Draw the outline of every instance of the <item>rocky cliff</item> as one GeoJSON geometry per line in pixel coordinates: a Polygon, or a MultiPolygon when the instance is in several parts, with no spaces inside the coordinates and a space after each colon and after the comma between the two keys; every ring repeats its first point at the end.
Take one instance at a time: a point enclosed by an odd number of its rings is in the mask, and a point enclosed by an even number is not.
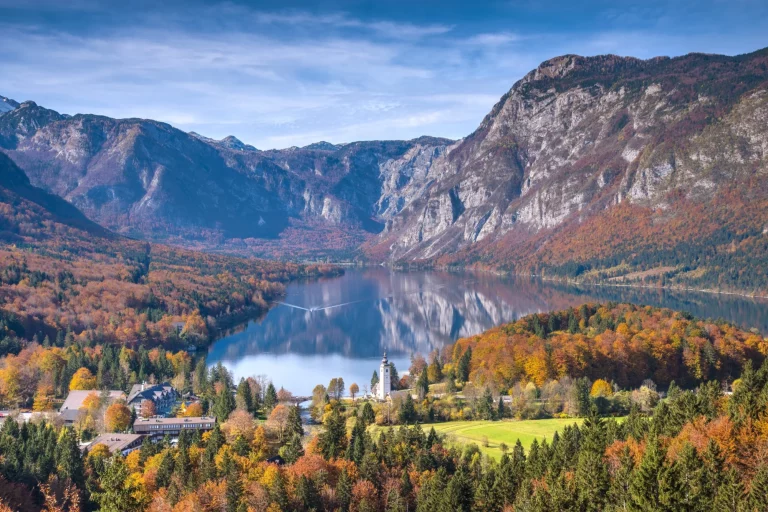
{"type": "Polygon", "coordinates": [[[217,141],[150,120],[118,120],[92,115],[64,116],[30,102],[19,104],[3,98],[6,112],[0,112],[0,147],[25,170],[33,184],[63,197],[95,221],[118,232],[200,248],[279,257],[364,256],[373,261],[473,266],[580,279],[647,280],[714,288],[768,290],[768,49],[735,57],[699,54],[646,60],[613,56],[584,57],[568,55],[546,61],[519,81],[504,95],[473,133],[457,142],[425,136],[411,141],[376,141],[335,144],[320,142],[301,148],[261,151],[232,137],[217,141]]]}
{"type": "Polygon", "coordinates": [[[24,169],[33,184],[67,199],[91,219],[114,231],[137,237],[199,247],[278,256],[349,255],[365,240],[383,229],[383,219],[394,214],[404,203],[405,192],[398,189],[421,177],[432,160],[440,155],[451,141],[426,137],[412,141],[359,142],[336,146],[327,143],[276,151],[261,151],[230,136],[220,141],[181,131],[161,122],[139,119],[115,119],[92,115],[65,116],[31,102],[17,104],[7,103],[15,107],[0,115],[0,148],[24,169]]]}
{"type": "MultiPolygon", "coordinates": [[[[470,136],[448,148],[429,170],[432,180],[422,193],[389,222],[379,239],[367,247],[370,254],[398,261],[426,260],[446,264],[466,264],[571,277],[609,270],[612,278],[641,269],[667,273],[712,264],[726,252],[733,254],[763,246],[768,228],[768,124],[768,51],[735,57],[693,54],[678,58],[635,59],[612,56],[584,57],[569,55],[544,62],[514,85],[470,136]],[[708,263],[691,254],[708,246],[713,254],[708,263]]],[[[759,278],[765,280],[765,267],[758,264],[759,278]]]]}

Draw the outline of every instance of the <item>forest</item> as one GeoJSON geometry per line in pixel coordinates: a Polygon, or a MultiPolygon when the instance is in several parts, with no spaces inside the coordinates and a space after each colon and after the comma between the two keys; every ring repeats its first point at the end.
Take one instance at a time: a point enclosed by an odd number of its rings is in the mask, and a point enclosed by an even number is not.
{"type": "Polygon", "coordinates": [[[31,186],[23,172],[4,155],[0,155],[0,309],[0,355],[18,351],[24,340],[43,343],[45,338],[55,340],[71,334],[87,344],[174,345],[205,344],[216,331],[237,321],[266,312],[269,302],[283,293],[285,283],[293,279],[338,275],[342,271],[336,266],[287,263],[207,253],[138,241],[114,234],[92,223],[66,201],[31,186]]]}
{"type": "MultiPolygon", "coordinates": [[[[176,443],[147,441],[127,456],[113,455],[101,444],[81,453],[77,446],[82,426],[63,427],[46,420],[23,423],[8,418],[0,429],[0,499],[10,510],[201,511],[268,511],[291,510],[389,511],[704,510],[762,511],[768,500],[768,368],[765,340],[727,325],[716,325],[667,310],[618,304],[584,306],[550,314],[532,315],[474,338],[459,341],[447,356],[433,357],[430,363],[414,360],[420,375],[399,380],[414,386],[416,400],[410,392],[385,414],[386,404],[344,397],[344,384],[337,379],[316,389],[312,413],[322,425],[307,435],[298,407],[288,404],[289,393],[276,390],[266,379],[250,378],[236,384],[223,366],[207,369],[203,359],[193,366],[183,355],[155,352],[108,354],[96,372],[102,380],[124,366],[173,378],[176,384],[203,397],[201,411],[219,419],[213,432],[183,434],[176,443]],[[557,337],[555,347],[601,345],[595,338],[624,330],[624,336],[658,355],[653,364],[672,358],[681,367],[660,369],[657,399],[646,409],[633,402],[622,422],[598,413],[602,400],[638,385],[630,375],[622,385],[612,360],[623,353],[609,350],[597,358],[601,365],[572,368],[593,384],[576,398],[577,407],[567,413],[584,420],[525,450],[520,443],[506,448],[500,460],[484,456],[476,445],[459,445],[418,425],[430,407],[438,407],[444,396],[429,385],[425,393],[419,393],[420,381],[444,383],[447,374],[458,390],[473,385],[486,391],[467,400],[467,406],[490,419],[510,422],[511,410],[494,386],[532,384],[540,374],[489,375],[490,344],[521,344],[520,335],[532,346],[557,337]],[[713,345],[706,371],[674,357],[699,337],[713,345]]],[[[551,378],[569,379],[555,372],[551,378]]],[[[84,356],[85,369],[92,362],[84,356]]]]}

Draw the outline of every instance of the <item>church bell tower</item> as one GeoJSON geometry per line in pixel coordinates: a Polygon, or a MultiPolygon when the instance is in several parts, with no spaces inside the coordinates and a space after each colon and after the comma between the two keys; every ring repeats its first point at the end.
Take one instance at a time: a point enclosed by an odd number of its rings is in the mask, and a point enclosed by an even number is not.
{"type": "Polygon", "coordinates": [[[382,400],[385,400],[391,391],[391,374],[390,376],[391,368],[387,359],[386,352],[384,352],[379,371],[380,379],[377,392],[377,397],[382,400]]]}

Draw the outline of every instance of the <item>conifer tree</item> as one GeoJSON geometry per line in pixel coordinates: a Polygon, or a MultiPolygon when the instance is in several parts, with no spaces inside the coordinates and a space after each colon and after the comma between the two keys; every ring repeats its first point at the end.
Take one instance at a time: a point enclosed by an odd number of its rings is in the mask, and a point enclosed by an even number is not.
{"type": "Polygon", "coordinates": [[[93,497],[98,504],[101,511],[106,512],[129,512],[142,510],[142,505],[135,496],[136,489],[132,488],[129,483],[129,471],[122,458],[119,454],[115,454],[108,461],[104,472],[100,480],[101,491],[94,494],[93,497]]]}
{"type": "Polygon", "coordinates": [[[320,498],[317,490],[314,481],[302,475],[299,479],[296,488],[296,496],[300,505],[300,509],[308,511],[318,510],[320,506],[320,498]]]}
{"type": "Polygon", "coordinates": [[[462,382],[468,382],[470,374],[471,368],[471,363],[472,351],[470,346],[467,349],[461,357],[458,364],[457,371],[457,375],[458,379],[462,382]]]}
{"type": "Polygon", "coordinates": [[[609,485],[609,477],[606,466],[603,461],[603,456],[605,449],[604,441],[605,429],[604,422],[597,415],[597,409],[593,406],[590,414],[585,421],[582,430],[584,438],[578,458],[575,476],[581,510],[592,511],[602,510],[605,505],[605,501],[609,485]]]}
{"type": "Polygon", "coordinates": [[[245,406],[245,410],[249,412],[253,412],[253,404],[251,391],[249,385],[245,379],[241,378],[237,388],[236,395],[237,399],[245,406]]]}
{"type": "Polygon", "coordinates": [[[631,493],[631,482],[634,466],[634,460],[628,447],[625,445],[620,455],[619,462],[621,463],[614,473],[608,493],[609,500],[617,510],[629,510],[632,502],[631,493]]]}
{"type": "Polygon", "coordinates": [[[659,497],[659,478],[663,469],[664,457],[660,443],[656,436],[651,436],[647,443],[644,455],[631,481],[630,487],[633,509],[644,512],[654,512],[662,509],[659,497]]]}
{"type": "Polygon", "coordinates": [[[444,499],[439,510],[445,512],[469,512],[473,501],[474,493],[471,482],[463,467],[460,467],[449,481],[445,491],[444,499]]]}
{"type": "Polygon", "coordinates": [[[156,485],[160,488],[168,487],[170,484],[172,476],[174,472],[174,457],[169,449],[162,457],[156,476],[156,485]]]}
{"type": "Polygon", "coordinates": [[[347,446],[346,425],[345,419],[340,413],[338,407],[334,407],[324,425],[324,430],[319,437],[319,447],[323,456],[327,459],[332,459],[344,454],[347,446]]]}
{"type": "Polygon", "coordinates": [[[282,451],[283,457],[287,463],[291,464],[304,455],[304,450],[301,438],[298,434],[294,432],[282,451]]]}
{"type": "Polygon", "coordinates": [[[405,469],[402,472],[400,484],[399,489],[399,496],[403,499],[405,506],[406,510],[413,510],[413,486],[408,473],[405,469]]]}
{"type": "Polygon", "coordinates": [[[301,410],[299,405],[296,404],[290,408],[288,418],[288,424],[286,433],[289,437],[296,433],[300,437],[304,436],[304,431],[301,416],[301,410]]]}
{"type": "Polygon", "coordinates": [[[405,398],[400,408],[399,415],[399,419],[402,424],[409,424],[414,423],[417,419],[417,415],[413,399],[410,393],[406,393],[405,398]]]}
{"type": "Polygon", "coordinates": [[[375,414],[371,405],[370,402],[365,402],[362,409],[361,418],[365,422],[366,426],[373,424],[375,421],[375,414]]]}
{"type": "Polygon", "coordinates": [[[761,510],[761,507],[765,507],[768,502],[768,464],[765,463],[760,465],[751,483],[747,501],[749,512],[757,512],[761,510]]]}
{"type": "Polygon", "coordinates": [[[738,383],[728,401],[728,413],[732,420],[739,426],[748,419],[757,419],[765,410],[765,404],[762,398],[762,386],[751,360],[747,360],[744,366],[738,383]]]}
{"type": "Polygon", "coordinates": [[[82,457],[74,431],[70,428],[63,428],[60,434],[56,448],[56,457],[55,455],[58,476],[62,479],[68,478],[77,486],[82,488],[85,480],[85,471],[82,457]]]}
{"type": "Polygon", "coordinates": [[[339,506],[342,512],[348,511],[352,498],[352,481],[345,466],[339,477],[336,488],[336,495],[339,506]]]}
{"type": "Polygon", "coordinates": [[[216,396],[213,408],[213,413],[219,422],[223,422],[226,421],[230,414],[235,408],[235,400],[229,388],[225,386],[221,389],[220,393],[216,396]]]}
{"type": "Polygon", "coordinates": [[[277,393],[275,388],[272,382],[270,382],[265,393],[264,402],[264,408],[267,414],[271,412],[278,403],[277,393]]]}
{"type": "MultiPolygon", "coordinates": [[[[725,475],[717,491],[713,505],[713,510],[739,512],[745,504],[745,497],[744,486],[738,473],[734,467],[725,472],[725,475]]],[[[762,505],[764,507],[768,504],[764,502],[762,505]]]]}
{"type": "Polygon", "coordinates": [[[239,476],[239,472],[235,463],[229,454],[225,452],[225,457],[223,461],[223,468],[222,468],[226,478],[226,512],[239,512],[241,496],[243,491],[239,476]]]}

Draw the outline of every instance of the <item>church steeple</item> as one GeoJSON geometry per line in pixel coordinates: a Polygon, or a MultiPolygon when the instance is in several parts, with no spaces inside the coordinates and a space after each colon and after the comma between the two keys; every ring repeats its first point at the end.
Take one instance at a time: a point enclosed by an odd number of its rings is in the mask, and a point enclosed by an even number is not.
{"type": "Polygon", "coordinates": [[[386,355],[386,351],[384,351],[379,371],[380,379],[376,393],[377,397],[381,400],[385,400],[390,393],[391,389],[391,374],[390,376],[391,367],[386,355]]]}

